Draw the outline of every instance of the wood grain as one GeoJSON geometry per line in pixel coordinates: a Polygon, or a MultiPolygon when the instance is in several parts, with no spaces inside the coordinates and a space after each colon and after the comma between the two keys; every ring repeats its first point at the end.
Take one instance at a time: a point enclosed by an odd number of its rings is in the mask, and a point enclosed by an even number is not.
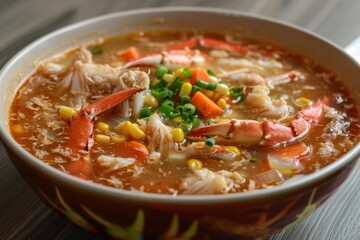
{"type": "MultiPolygon", "coordinates": [[[[167,6],[202,6],[234,9],[275,18],[286,21],[305,28],[331,40],[343,48],[360,34],[360,1],[354,0],[305,0],[301,1],[289,0],[274,0],[270,1],[262,0],[224,0],[220,1],[212,0],[185,0],[181,1],[149,0],[145,1],[135,0],[124,0],[120,1],[110,0],[97,1],[93,0],[64,0],[60,1],[34,0],[1,0],[0,5],[0,66],[22,48],[40,36],[66,25],[88,18],[112,12],[148,7],[167,6]]],[[[65,219],[43,204],[32,191],[17,172],[5,152],[3,145],[0,142],[0,239],[99,239],[98,237],[85,232],[65,219]]],[[[340,239],[351,240],[360,239],[360,164],[358,164],[351,176],[335,194],[319,209],[308,219],[285,232],[274,235],[270,239],[274,240],[297,239],[336,240],[340,239]]]]}

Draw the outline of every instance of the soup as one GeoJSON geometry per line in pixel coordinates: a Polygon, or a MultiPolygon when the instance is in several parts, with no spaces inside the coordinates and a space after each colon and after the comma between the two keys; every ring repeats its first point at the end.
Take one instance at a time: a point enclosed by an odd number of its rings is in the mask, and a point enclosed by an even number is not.
{"type": "Polygon", "coordinates": [[[311,61],[277,46],[232,36],[192,31],[159,31],[138,33],[98,40],[42,62],[31,75],[26,78],[14,97],[11,107],[10,129],[13,136],[22,147],[47,164],[84,180],[127,190],[177,195],[222,194],[250,191],[282,184],[292,178],[312,173],[333,162],[349,150],[358,140],[358,113],[354,102],[339,78],[326,69],[311,61]]]}

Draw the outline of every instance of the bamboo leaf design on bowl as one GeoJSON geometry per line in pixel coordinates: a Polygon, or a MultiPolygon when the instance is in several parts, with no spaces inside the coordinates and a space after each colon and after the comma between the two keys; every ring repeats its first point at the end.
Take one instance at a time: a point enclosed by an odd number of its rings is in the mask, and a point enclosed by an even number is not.
{"type": "MultiPolygon", "coordinates": [[[[130,226],[120,226],[109,221],[100,216],[82,204],[81,207],[87,215],[98,223],[105,228],[107,233],[114,239],[120,239],[139,240],[144,239],[145,214],[143,210],[139,209],[133,222],[130,226]]],[[[37,189],[40,193],[52,207],[56,209],[64,215],[71,221],[83,228],[87,230],[92,232],[96,232],[96,228],[90,224],[87,220],[78,213],[71,208],[66,202],[57,187],[55,187],[55,191],[58,203],[53,202],[48,196],[39,189],[37,189]]],[[[186,231],[182,233],[179,233],[179,226],[180,224],[178,215],[174,214],[171,222],[167,230],[166,229],[162,235],[160,232],[161,239],[185,240],[189,240],[193,238],[196,234],[198,229],[198,221],[193,221],[186,231]]]]}
{"type": "Polygon", "coordinates": [[[132,225],[128,227],[119,226],[108,221],[101,217],[84,206],[82,206],[82,207],[87,214],[93,219],[99,223],[106,228],[107,233],[111,236],[115,238],[125,239],[138,240],[143,239],[142,234],[144,226],[145,219],[143,210],[138,210],[137,215],[132,225]]]}
{"type": "Polygon", "coordinates": [[[64,215],[71,221],[83,228],[89,231],[94,232],[96,231],[95,227],[94,227],[86,220],[79,214],[74,211],[65,201],[60,193],[59,189],[55,186],[55,192],[60,204],[63,207],[61,207],[50,199],[51,198],[48,198],[46,194],[42,192],[39,188],[37,189],[39,192],[46,200],[52,207],[56,209],[64,215]]]}

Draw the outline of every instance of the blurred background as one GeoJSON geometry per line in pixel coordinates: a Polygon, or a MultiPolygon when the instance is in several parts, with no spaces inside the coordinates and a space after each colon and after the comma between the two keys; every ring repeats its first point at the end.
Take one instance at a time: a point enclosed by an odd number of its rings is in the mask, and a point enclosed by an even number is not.
{"type": "MultiPolygon", "coordinates": [[[[260,15],[284,21],[299,26],[316,33],[328,39],[343,48],[353,41],[360,33],[360,0],[234,0],[92,0],[0,0],[0,68],[15,54],[29,43],[49,32],[78,21],[109,13],[134,9],[164,6],[197,6],[238,10],[248,13],[260,15]]],[[[40,201],[24,182],[8,159],[3,147],[0,142],[0,239],[99,239],[95,236],[87,233],[58,215],[40,201]]],[[[352,208],[357,200],[352,198],[356,192],[360,192],[360,184],[356,184],[356,178],[352,177],[326,204],[307,220],[285,232],[275,235],[270,239],[356,239],[360,234],[360,211],[352,208]]],[[[356,170],[360,170],[360,166],[358,165],[356,170]]]]}
{"type": "Polygon", "coordinates": [[[0,0],[0,30],[1,34],[0,43],[0,65],[3,65],[5,61],[13,55],[21,48],[29,43],[33,40],[49,32],[66,25],[92,17],[118,11],[143,8],[163,6],[203,6],[217,8],[226,8],[261,15],[286,21],[302,27],[319,34],[343,47],[352,41],[356,36],[360,35],[360,1],[356,0],[250,0],[135,0],[58,0],[0,0]]]}

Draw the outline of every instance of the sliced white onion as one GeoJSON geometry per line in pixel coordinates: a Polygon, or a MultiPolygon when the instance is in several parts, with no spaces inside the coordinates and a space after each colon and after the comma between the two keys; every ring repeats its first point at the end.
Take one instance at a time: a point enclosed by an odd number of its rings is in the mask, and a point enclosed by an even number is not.
{"type": "Polygon", "coordinates": [[[284,179],[281,173],[273,169],[266,171],[261,173],[254,176],[254,180],[259,184],[261,185],[264,184],[272,184],[283,181],[284,179]]]}
{"type": "Polygon", "coordinates": [[[268,161],[271,168],[279,171],[282,173],[291,173],[297,171],[298,171],[301,169],[301,165],[299,161],[297,159],[289,157],[279,157],[269,154],[268,157],[268,161]]]}

